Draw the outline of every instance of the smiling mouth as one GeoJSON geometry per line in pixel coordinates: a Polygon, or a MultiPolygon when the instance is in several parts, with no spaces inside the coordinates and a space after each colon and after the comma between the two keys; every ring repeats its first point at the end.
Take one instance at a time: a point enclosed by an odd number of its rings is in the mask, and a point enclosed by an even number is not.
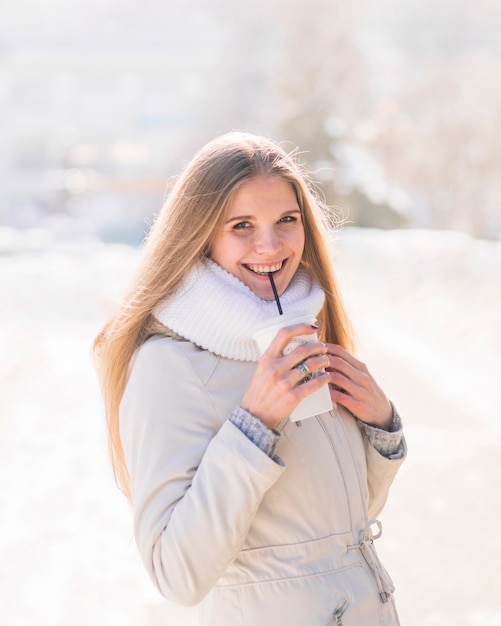
{"type": "Polygon", "coordinates": [[[245,267],[254,273],[261,276],[266,276],[270,273],[274,273],[280,270],[284,265],[286,261],[281,261],[281,262],[273,264],[266,265],[262,265],[244,264],[245,267]]]}

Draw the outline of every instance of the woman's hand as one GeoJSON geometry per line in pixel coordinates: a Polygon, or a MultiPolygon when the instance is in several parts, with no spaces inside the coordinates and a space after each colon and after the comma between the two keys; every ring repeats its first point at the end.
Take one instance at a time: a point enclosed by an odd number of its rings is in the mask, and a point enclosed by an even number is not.
{"type": "Polygon", "coordinates": [[[327,344],[327,350],[330,360],[327,370],[330,375],[330,393],[333,400],[347,409],[356,417],[369,425],[388,430],[392,420],[392,407],[386,395],[376,382],[368,370],[365,364],[354,357],[339,345],[333,344],[327,344]]]}
{"type": "Polygon", "coordinates": [[[330,381],[330,374],[323,372],[303,383],[304,375],[297,368],[297,364],[304,363],[313,374],[328,367],[330,363],[325,344],[317,341],[301,344],[284,357],[283,352],[293,337],[316,333],[317,327],[306,324],[297,324],[280,330],[260,359],[253,377],[247,388],[241,403],[242,407],[258,418],[269,428],[275,428],[292,413],[301,400],[330,381]]]}

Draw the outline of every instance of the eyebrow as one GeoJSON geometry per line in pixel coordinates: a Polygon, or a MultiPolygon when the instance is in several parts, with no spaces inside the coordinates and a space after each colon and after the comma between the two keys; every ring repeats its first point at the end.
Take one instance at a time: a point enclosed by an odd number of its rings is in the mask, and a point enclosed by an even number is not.
{"type": "MultiPolygon", "coordinates": [[[[223,223],[227,224],[233,222],[237,222],[249,220],[254,218],[256,216],[252,215],[240,215],[242,216],[237,216],[230,218],[223,223]]],[[[299,209],[291,209],[293,210],[284,211],[280,216],[280,218],[285,216],[288,215],[294,214],[296,213],[301,215],[301,210],[299,209]]]]}

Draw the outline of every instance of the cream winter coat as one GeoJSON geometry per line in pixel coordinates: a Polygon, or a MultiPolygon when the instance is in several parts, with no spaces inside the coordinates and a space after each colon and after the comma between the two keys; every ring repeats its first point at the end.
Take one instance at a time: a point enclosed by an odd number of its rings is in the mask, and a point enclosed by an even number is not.
{"type": "Polygon", "coordinates": [[[394,458],[384,458],[368,442],[354,418],[342,408],[303,421],[299,426],[287,420],[282,426],[276,453],[282,464],[267,456],[227,419],[240,402],[257,363],[220,357],[187,341],[155,336],[144,344],[136,355],[120,410],[121,436],[130,475],[136,542],[148,572],[163,596],[182,605],[200,604],[201,624],[215,626],[377,626],[398,624],[390,580],[376,556],[368,522],[380,513],[393,479],[405,455],[404,441],[394,458]]]}

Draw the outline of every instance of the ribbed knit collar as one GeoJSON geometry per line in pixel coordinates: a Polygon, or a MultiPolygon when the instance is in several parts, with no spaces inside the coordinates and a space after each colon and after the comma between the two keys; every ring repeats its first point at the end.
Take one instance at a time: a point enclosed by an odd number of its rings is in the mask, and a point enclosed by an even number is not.
{"type": "MultiPolygon", "coordinates": [[[[154,311],[155,317],[173,332],[197,345],[218,355],[232,359],[247,361],[257,361],[260,356],[259,348],[253,338],[253,334],[265,321],[277,318],[279,314],[275,301],[266,301],[261,299],[245,284],[211,260],[196,265],[178,287],[177,291],[159,304],[154,311]]],[[[324,294],[320,286],[312,280],[306,270],[300,266],[286,290],[280,299],[284,313],[290,314],[305,313],[317,316],[324,304],[324,294]]]]}

